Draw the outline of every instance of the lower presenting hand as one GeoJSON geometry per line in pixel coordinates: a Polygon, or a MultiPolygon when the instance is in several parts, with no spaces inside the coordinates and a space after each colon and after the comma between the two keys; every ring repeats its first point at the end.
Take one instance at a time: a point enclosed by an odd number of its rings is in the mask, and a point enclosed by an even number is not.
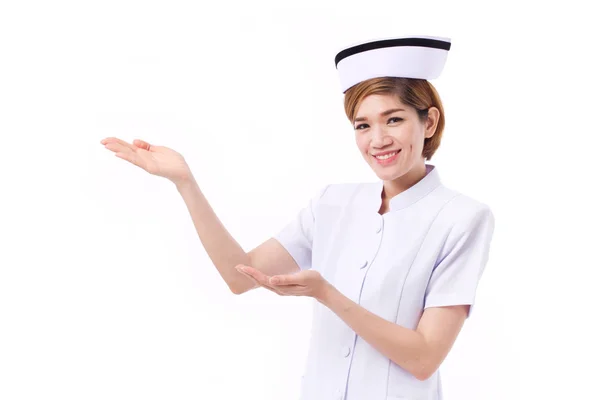
{"type": "Polygon", "coordinates": [[[244,265],[237,265],[236,268],[239,272],[247,276],[261,286],[281,296],[305,296],[312,297],[318,300],[322,299],[326,292],[332,286],[322,276],[318,271],[312,270],[305,270],[292,274],[268,276],[255,268],[244,265]]]}

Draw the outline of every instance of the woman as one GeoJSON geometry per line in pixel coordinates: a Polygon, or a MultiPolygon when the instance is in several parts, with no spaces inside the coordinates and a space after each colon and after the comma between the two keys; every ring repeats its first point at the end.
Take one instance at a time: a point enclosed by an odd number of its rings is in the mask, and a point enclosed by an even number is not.
{"type": "Polygon", "coordinates": [[[357,148],[379,179],[373,183],[331,184],[323,188],[297,216],[275,236],[249,252],[244,251],[222,225],[196,183],[183,157],[173,150],[138,140],[130,144],[115,138],[107,138],[101,142],[118,156],[154,174],[172,180],[185,201],[204,248],[233,293],[239,294],[261,286],[280,295],[308,296],[316,299],[310,351],[302,386],[302,399],[376,400],[383,399],[440,400],[442,395],[439,367],[449,352],[474,304],[476,287],[487,261],[495,220],[488,206],[444,186],[434,165],[427,164],[439,146],[444,126],[444,111],[436,89],[427,81],[440,75],[451,41],[441,38],[411,37],[370,42],[347,48],[336,56],[347,116],[354,126],[357,148]]]}

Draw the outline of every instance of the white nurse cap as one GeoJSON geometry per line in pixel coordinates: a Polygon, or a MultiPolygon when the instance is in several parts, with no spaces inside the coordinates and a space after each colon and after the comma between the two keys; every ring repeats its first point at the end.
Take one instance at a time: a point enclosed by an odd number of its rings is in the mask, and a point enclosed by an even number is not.
{"type": "Polygon", "coordinates": [[[371,41],[351,46],[340,51],[335,58],[335,62],[339,75],[342,91],[345,92],[354,85],[365,80],[378,77],[399,77],[421,79],[435,79],[440,75],[445,64],[448,52],[451,44],[448,38],[425,36],[411,36],[398,38],[371,41]]]}

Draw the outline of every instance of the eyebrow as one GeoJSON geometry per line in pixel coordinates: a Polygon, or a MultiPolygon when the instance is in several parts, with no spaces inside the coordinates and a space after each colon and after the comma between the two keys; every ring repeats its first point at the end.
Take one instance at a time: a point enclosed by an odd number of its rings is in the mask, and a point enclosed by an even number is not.
{"type": "MultiPolygon", "coordinates": [[[[380,114],[380,116],[385,116],[393,113],[399,111],[407,111],[401,108],[397,108],[395,109],[390,109],[385,111],[380,114]]],[[[358,117],[356,118],[355,118],[354,122],[362,121],[366,121],[368,119],[365,117],[358,117]]]]}

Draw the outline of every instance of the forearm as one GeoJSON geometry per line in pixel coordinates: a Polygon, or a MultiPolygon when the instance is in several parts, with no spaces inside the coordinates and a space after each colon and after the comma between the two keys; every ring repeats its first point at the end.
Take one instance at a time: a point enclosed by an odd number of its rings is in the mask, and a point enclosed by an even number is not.
{"type": "Polygon", "coordinates": [[[432,363],[431,351],[423,335],[414,330],[406,328],[386,320],[368,311],[345,296],[331,285],[317,300],[330,309],[337,315],[358,335],[381,353],[419,379],[426,379],[438,367],[432,363]]]}
{"type": "Polygon", "coordinates": [[[238,272],[234,267],[238,264],[250,265],[250,257],[230,234],[219,219],[200,189],[195,179],[192,177],[176,185],[178,191],[181,195],[187,207],[200,240],[209,257],[233,293],[240,293],[254,286],[253,282],[238,272]]]}

